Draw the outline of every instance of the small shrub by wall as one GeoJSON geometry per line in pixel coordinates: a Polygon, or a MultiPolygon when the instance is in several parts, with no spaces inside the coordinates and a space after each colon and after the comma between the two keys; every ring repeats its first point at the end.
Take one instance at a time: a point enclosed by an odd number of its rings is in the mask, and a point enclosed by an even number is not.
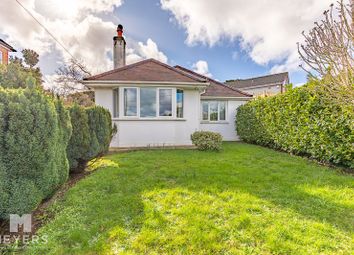
{"type": "Polygon", "coordinates": [[[112,138],[113,132],[111,117],[109,111],[99,106],[95,106],[87,108],[75,104],[69,108],[73,130],[67,151],[68,158],[70,163],[70,168],[72,172],[80,172],[84,170],[88,162],[89,161],[97,157],[101,156],[108,151],[110,142],[112,138]]]}
{"type": "Polygon", "coordinates": [[[69,115],[60,101],[56,101],[37,90],[33,89],[4,89],[0,87],[0,206],[0,218],[6,218],[11,214],[22,214],[31,212],[43,199],[51,195],[59,186],[65,182],[68,177],[68,162],[66,156],[66,149],[71,132],[71,127],[69,115]]]}
{"type": "Polygon", "coordinates": [[[197,150],[208,151],[220,151],[222,147],[222,137],[219,133],[207,131],[195,131],[191,136],[192,143],[199,149],[197,150]]]}
{"type": "Polygon", "coordinates": [[[236,127],[238,135],[245,141],[278,149],[295,154],[304,155],[314,158],[320,161],[327,162],[354,168],[354,105],[334,103],[324,90],[319,81],[312,81],[302,87],[293,89],[284,94],[263,98],[258,98],[240,107],[237,112],[236,121],[236,127]]]}

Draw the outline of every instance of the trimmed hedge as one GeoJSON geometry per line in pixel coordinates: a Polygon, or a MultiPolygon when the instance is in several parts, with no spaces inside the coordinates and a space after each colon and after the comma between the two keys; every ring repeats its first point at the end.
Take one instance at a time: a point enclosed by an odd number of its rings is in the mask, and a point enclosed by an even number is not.
{"type": "Polygon", "coordinates": [[[236,128],[238,134],[244,141],[274,148],[300,155],[305,155],[323,162],[328,162],[352,168],[354,168],[354,106],[334,103],[324,90],[319,81],[312,81],[302,87],[293,89],[284,94],[263,98],[258,98],[238,108],[236,119],[236,128]]]}
{"type": "Polygon", "coordinates": [[[222,137],[219,133],[207,131],[195,131],[191,136],[192,143],[199,149],[197,150],[205,151],[209,151],[207,150],[214,151],[220,151],[222,147],[222,137]]]}
{"type": "Polygon", "coordinates": [[[69,115],[60,101],[56,101],[40,92],[33,89],[4,89],[0,87],[0,206],[0,218],[6,218],[11,214],[22,214],[31,212],[43,199],[51,195],[59,186],[65,182],[68,177],[69,168],[66,156],[66,149],[71,133],[71,127],[69,115]]]}
{"type": "Polygon", "coordinates": [[[67,154],[70,164],[70,168],[72,172],[80,172],[84,170],[88,162],[93,159],[102,155],[108,151],[110,142],[112,138],[114,131],[112,124],[110,112],[102,107],[99,106],[95,106],[87,108],[75,104],[69,108],[73,130],[72,135],[67,150],[67,154]]]}

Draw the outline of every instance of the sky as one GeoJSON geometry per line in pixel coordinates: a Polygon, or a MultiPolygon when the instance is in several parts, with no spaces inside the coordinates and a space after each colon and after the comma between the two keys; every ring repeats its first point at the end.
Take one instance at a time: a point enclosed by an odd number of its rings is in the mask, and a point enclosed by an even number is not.
{"type": "Polygon", "coordinates": [[[40,67],[44,75],[45,83],[49,84],[54,81],[56,69],[70,60],[70,56],[66,50],[76,58],[81,60],[89,69],[94,74],[113,69],[112,57],[113,37],[116,33],[116,26],[121,23],[124,27],[124,35],[127,42],[127,64],[133,63],[146,58],[154,58],[171,65],[181,65],[221,81],[232,79],[256,77],[273,73],[288,71],[290,75],[290,81],[295,85],[306,83],[306,73],[299,68],[300,61],[297,51],[297,42],[302,42],[303,38],[301,32],[310,30],[316,21],[321,19],[323,11],[328,9],[333,0],[182,0],[19,0],[55,37],[67,49],[65,50],[27,13],[20,6],[15,0],[0,0],[0,37],[20,51],[24,48],[32,48],[40,54],[40,67]]]}

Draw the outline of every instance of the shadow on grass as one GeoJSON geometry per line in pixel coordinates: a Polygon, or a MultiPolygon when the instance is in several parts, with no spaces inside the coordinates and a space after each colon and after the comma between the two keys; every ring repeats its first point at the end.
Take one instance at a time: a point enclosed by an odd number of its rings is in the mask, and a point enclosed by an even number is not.
{"type": "MultiPolygon", "coordinates": [[[[71,190],[59,209],[56,219],[41,230],[42,234],[50,234],[49,242],[43,246],[33,246],[28,251],[34,253],[41,249],[61,253],[99,253],[106,249],[111,250],[110,241],[119,239],[121,243],[133,233],[139,232],[146,222],[146,209],[142,196],[150,191],[182,188],[194,192],[223,192],[246,193],[269,202],[278,207],[293,211],[307,219],[321,223],[325,222],[336,228],[349,234],[353,232],[353,209],[352,204],[346,205],[316,195],[310,194],[303,189],[307,186],[317,188],[325,187],[331,190],[353,187],[353,179],[349,176],[341,176],[330,170],[300,158],[258,147],[244,144],[226,144],[223,153],[213,153],[193,151],[147,151],[110,155],[108,158],[119,162],[119,168],[109,167],[94,173],[71,190]]],[[[156,220],[164,220],[156,211],[156,220]]]]}

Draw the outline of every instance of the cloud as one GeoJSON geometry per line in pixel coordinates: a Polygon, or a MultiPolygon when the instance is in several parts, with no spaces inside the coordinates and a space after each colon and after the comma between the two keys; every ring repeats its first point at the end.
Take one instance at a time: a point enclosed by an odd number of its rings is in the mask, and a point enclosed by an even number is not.
{"type": "MultiPolygon", "coordinates": [[[[27,8],[65,47],[74,57],[80,60],[94,73],[106,71],[113,68],[112,55],[112,38],[115,34],[116,26],[113,22],[106,18],[101,18],[123,4],[123,0],[21,0],[21,4],[27,8]]],[[[7,10],[1,12],[0,19],[0,35],[4,35],[6,40],[18,49],[27,48],[33,49],[39,53],[41,57],[41,67],[47,71],[46,66],[53,65],[50,61],[56,59],[63,63],[68,61],[71,57],[59,44],[52,39],[48,33],[13,0],[0,0],[0,10],[7,10]]],[[[130,38],[126,38],[128,42],[128,62],[152,57],[167,63],[167,58],[163,53],[158,50],[158,46],[152,39],[148,39],[146,43],[136,42],[130,38]]]]}
{"type": "MultiPolygon", "coordinates": [[[[225,39],[232,41],[238,41],[242,49],[247,52],[253,61],[258,64],[263,65],[277,63],[285,63],[285,68],[296,69],[298,65],[299,61],[295,61],[294,52],[296,52],[296,42],[303,40],[301,34],[302,30],[308,30],[313,26],[313,22],[322,15],[323,10],[327,9],[333,0],[313,0],[303,1],[297,0],[267,1],[251,0],[247,1],[241,0],[195,0],[191,1],[187,0],[160,0],[162,9],[171,12],[178,24],[185,29],[187,34],[186,43],[192,45],[199,43],[206,44],[212,46],[225,39]]],[[[273,69],[275,70],[284,68],[284,67],[279,65],[273,69]]]]}
{"type": "Polygon", "coordinates": [[[127,56],[126,58],[127,64],[131,64],[139,61],[144,59],[153,58],[164,63],[167,63],[168,59],[166,55],[163,52],[159,51],[157,44],[152,40],[153,39],[148,38],[145,45],[143,42],[138,42],[138,43],[134,45],[134,42],[132,46],[135,48],[128,48],[127,51],[127,56]]]}
{"type": "Polygon", "coordinates": [[[208,68],[208,64],[207,62],[203,60],[200,60],[195,63],[194,63],[192,67],[194,71],[200,74],[211,78],[212,76],[211,72],[210,74],[208,68]]]}

